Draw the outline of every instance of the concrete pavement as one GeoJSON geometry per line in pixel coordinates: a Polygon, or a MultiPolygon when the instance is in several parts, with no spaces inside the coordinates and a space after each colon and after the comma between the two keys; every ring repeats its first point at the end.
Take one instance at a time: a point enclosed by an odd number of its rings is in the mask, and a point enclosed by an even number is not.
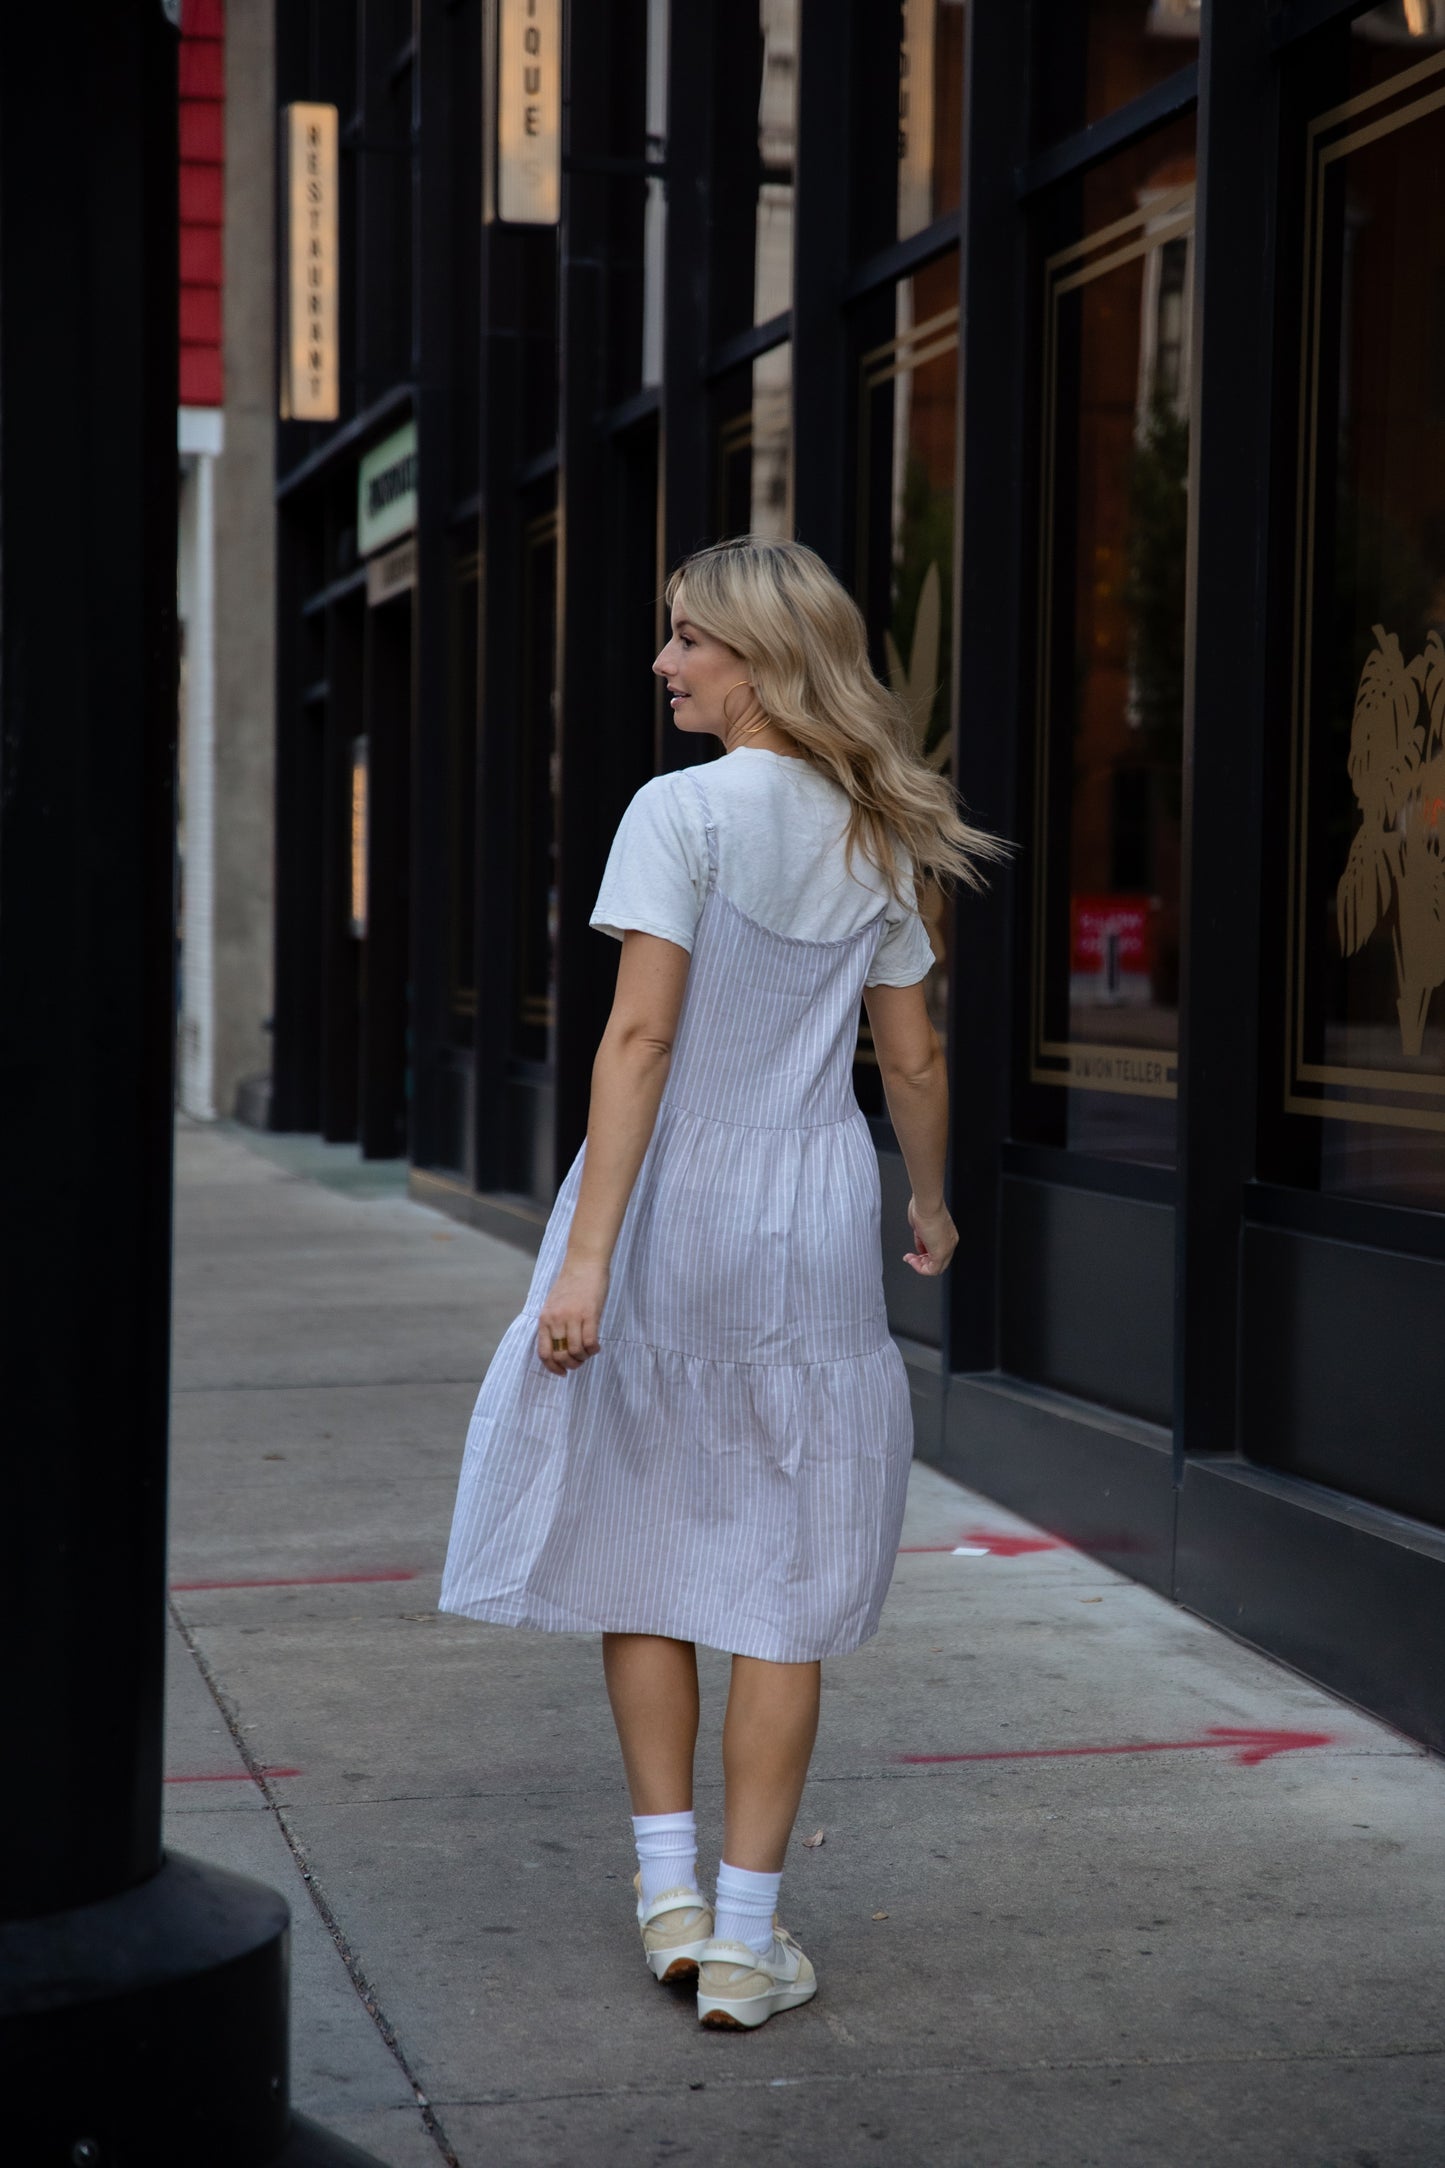
{"type": "MultiPolygon", "coordinates": [[[[817,2000],[748,2036],[702,2033],[685,1998],[651,1983],[631,1923],[628,1807],[593,1643],[443,1619],[433,1608],[466,1418],[490,1350],[524,1295],[530,1260],[407,1201],[398,1170],[362,1168],[345,1149],[183,1125],[179,1135],[167,1841],[280,1886],[294,1909],[294,2103],[399,2168],[628,2168],[681,2162],[964,2168],[1434,2168],[1445,2161],[1445,1766],[1377,1723],[919,1465],[904,1544],[882,1631],[864,1651],[826,1666],[823,1732],[798,1828],[782,1912],[819,1966],[817,2000]]],[[[709,1870],[721,1830],[717,1750],[726,1659],[707,1655],[698,1812],[709,1870]]]]}

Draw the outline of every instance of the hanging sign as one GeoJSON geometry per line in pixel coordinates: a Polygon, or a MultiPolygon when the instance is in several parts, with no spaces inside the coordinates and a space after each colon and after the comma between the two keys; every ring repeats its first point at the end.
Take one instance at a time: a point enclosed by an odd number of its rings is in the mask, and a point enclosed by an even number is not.
{"type": "Polygon", "coordinates": [[[330,421],[339,417],[338,200],[337,108],[333,105],[294,102],[282,111],[287,263],[281,285],[280,415],[283,420],[330,421]]]}
{"type": "Polygon", "coordinates": [[[375,446],[359,462],[358,476],[357,550],[362,557],[412,531],[417,523],[418,456],[416,422],[412,420],[375,446]]]}
{"type": "Polygon", "coordinates": [[[497,182],[496,213],[501,221],[535,225],[557,224],[560,216],[561,138],[561,0],[500,0],[496,95],[497,182]]]}

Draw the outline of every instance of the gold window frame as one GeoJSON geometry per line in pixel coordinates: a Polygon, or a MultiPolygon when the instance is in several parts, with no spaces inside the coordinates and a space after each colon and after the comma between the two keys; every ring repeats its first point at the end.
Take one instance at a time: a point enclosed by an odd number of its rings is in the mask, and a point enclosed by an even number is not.
{"type": "Polygon", "coordinates": [[[1304,1060],[1304,1023],[1307,984],[1306,919],[1310,753],[1307,719],[1310,711],[1319,480],[1317,459],[1321,324],[1326,266],[1322,244],[1325,188],[1331,168],[1354,151],[1445,107],[1445,53],[1438,54],[1319,114],[1307,127],[1305,168],[1304,317],[1302,325],[1295,551],[1294,636],[1290,730],[1290,779],[1285,1031],[1283,1103],[1287,1113],[1423,1130],[1445,1130],[1445,1077],[1304,1060]],[[1326,1098],[1330,1088],[1357,1094],[1396,1094],[1405,1104],[1382,1097],[1326,1098]]]}
{"type": "MultiPolygon", "coordinates": [[[[959,348],[960,307],[955,303],[865,351],[859,357],[859,402],[858,406],[856,594],[866,597],[870,570],[869,479],[870,471],[871,395],[878,387],[959,348]]],[[[861,1015],[855,1061],[865,1066],[878,1067],[870,1022],[861,1015]]],[[[944,759],[943,772],[952,773],[952,751],[944,759]]],[[[952,608],[951,595],[943,596],[943,609],[952,608]]],[[[955,502],[955,548],[959,529],[955,502]]]]}
{"type": "Polygon", "coordinates": [[[1178,1054],[1136,1045],[1049,1038],[1045,1031],[1045,931],[1047,924],[1049,860],[1047,826],[1050,801],[1051,721],[1050,706],[1053,660],[1054,564],[1060,303],[1064,297],[1177,238],[1194,232],[1196,189],[1192,181],[1159,193],[1146,205],[1048,256],[1044,262],[1045,344],[1041,431],[1045,462],[1041,485],[1034,754],[1034,870],[1031,957],[1030,1078],[1036,1083],[1134,1096],[1177,1099],[1178,1054]],[[1138,1073],[1154,1067],[1159,1075],[1138,1073]]]}

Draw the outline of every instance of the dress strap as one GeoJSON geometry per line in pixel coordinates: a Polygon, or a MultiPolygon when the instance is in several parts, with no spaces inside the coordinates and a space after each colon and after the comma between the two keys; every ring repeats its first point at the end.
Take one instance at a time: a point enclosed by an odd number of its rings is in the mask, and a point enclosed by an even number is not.
{"type": "Polygon", "coordinates": [[[718,869],[718,845],[717,832],[708,797],[695,768],[689,768],[682,771],[696,792],[701,808],[704,822],[708,865],[707,893],[711,894],[716,888],[718,869]]]}

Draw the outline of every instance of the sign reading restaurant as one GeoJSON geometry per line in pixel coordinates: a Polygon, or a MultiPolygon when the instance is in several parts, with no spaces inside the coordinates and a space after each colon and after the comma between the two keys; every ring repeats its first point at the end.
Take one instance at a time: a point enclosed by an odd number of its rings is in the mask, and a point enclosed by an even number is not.
{"type": "Polygon", "coordinates": [[[295,103],[286,106],[283,118],[287,261],[281,287],[280,415],[283,420],[330,421],[339,417],[338,204],[337,107],[325,104],[295,103]]]}
{"type": "Polygon", "coordinates": [[[537,225],[557,224],[560,214],[561,0],[500,0],[496,84],[496,215],[500,221],[537,225]]]}
{"type": "Polygon", "coordinates": [[[413,419],[375,446],[359,461],[358,480],[357,549],[362,558],[411,531],[417,524],[418,445],[416,423],[413,419]]]}

